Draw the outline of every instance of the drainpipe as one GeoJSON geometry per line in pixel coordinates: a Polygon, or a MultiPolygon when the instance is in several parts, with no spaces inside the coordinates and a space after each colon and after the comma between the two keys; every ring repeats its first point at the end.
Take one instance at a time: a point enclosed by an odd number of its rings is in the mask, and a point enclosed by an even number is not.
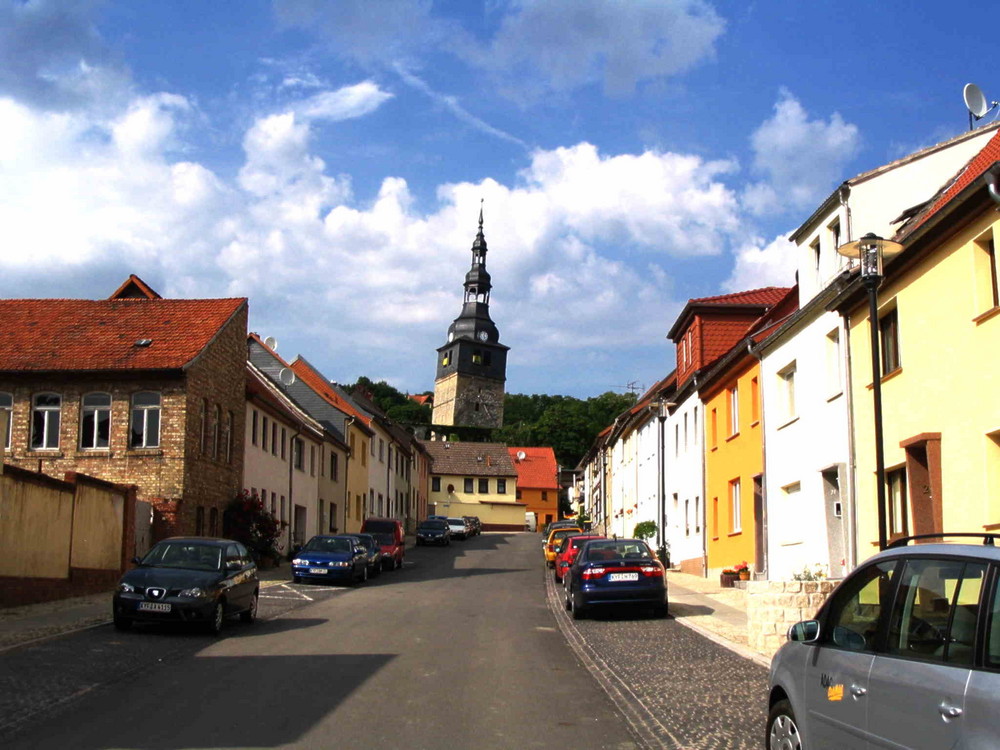
{"type": "Polygon", "coordinates": [[[760,423],[762,470],[761,490],[762,494],[761,523],[762,527],[761,532],[763,540],[762,550],[763,560],[757,561],[760,568],[758,572],[762,573],[765,579],[769,579],[768,569],[769,553],[767,482],[767,463],[765,410],[764,405],[764,384],[762,358],[759,349],[755,349],[753,339],[749,338],[747,344],[748,353],[758,361],[761,376],[758,391],[758,419],[760,423]]]}
{"type": "Polygon", "coordinates": [[[987,186],[990,197],[995,203],[1000,204],[1000,188],[998,188],[998,180],[996,168],[992,168],[984,174],[983,178],[987,186]]]}
{"type": "Polygon", "coordinates": [[[848,465],[846,470],[849,496],[846,504],[848,517],[847,552],[847,570],[853,570],[858,564],[857,514],[856,509],[857,502],[856,449],[854,437],[855,426],[854,422],[853,393],[852,383],[851,332],[849,314],[846,310],[842,315],[844,331],[844,348],[842,356],[844,367],[844,380],[843,387],[845,392],[847,413],[848,465]]]}
{"type": "Polygon", "coordinates": [[[350,416],[345,419],[344,437],[346,444],[344,474],[344,498],[345,496],[343,523],[338,529],[343,533],[347,533],[347,519],[349,504],[351,500],[349,488],[349,468],[353,455],[350,447],[349,434],[349,430],[354,424],[355,418],[350,416]]]}

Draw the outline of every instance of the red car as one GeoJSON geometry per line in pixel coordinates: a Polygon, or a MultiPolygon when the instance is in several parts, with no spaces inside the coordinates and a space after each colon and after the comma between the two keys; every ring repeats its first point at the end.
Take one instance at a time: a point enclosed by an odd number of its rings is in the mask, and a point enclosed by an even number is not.
{"type": "Polygon", "coordinates": [[[361,533],[371,534],[378,542],[382,551],[382,570],[393,570],[402,568],[404,563],[405,540],[403,528],[401,522],[395,519],[385,518],[368,518],[362,523],[361,533]]]}
{"type": "Polygon", "coordinates": [[[554,578],[557,583],[561,582],[564,574],[572,565],[582,546],[589,540],[607,538],[601,535],[591,534],[578,534],[565,537],[560,543],[555,560],[554,571],[554,578]]]}

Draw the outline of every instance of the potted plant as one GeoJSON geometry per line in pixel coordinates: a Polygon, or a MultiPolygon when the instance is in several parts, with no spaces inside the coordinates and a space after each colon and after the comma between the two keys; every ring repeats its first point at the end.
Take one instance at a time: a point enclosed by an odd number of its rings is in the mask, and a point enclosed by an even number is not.
{"type": "Polygon", "coordinates": [[[733,588],[735,581],[740,579],[740,573],[732,568],[727,568],[722,570],[720,577],[720,586],[724,588],[733,588]]]}
{"type": "Polygon", "coordinates": [[[747,561],[743,561],[733,566],[733,570],[738,574],[740,580],[749,580],[750,576],[750,570],[747,561]]]}

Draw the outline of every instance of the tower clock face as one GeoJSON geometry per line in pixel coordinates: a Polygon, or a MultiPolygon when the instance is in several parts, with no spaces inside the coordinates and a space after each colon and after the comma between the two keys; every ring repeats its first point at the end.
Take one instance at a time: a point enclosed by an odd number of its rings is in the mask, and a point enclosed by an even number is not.
{"type": "Polygon", "coordinates": [[[484,342],[487,341],[488,337],[488,332],[484,330],[478,333],[478,339],[484,342]]]}
{"type": "Polygon", "coordinates": [[[451,342],[453,341],[454,337],[454,332],[452,331],[451,330],[448,334],[448,341],[451,342]]]}

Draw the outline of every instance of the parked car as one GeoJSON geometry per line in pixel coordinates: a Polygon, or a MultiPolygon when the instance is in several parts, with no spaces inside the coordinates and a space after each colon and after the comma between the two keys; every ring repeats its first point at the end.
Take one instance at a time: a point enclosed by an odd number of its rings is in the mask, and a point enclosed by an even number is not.
{"type": "Polygon", "coordinates": [[[769,709],[765,737],[769,747],[812,748],[952,748],[983,749],[1000,747],[1000,591],[996,584],[1000,569],[1000,551],[996,547],[997,534],[949,534],[967,543],[940,543],[941,535],[925,535],[900,539],[862,564],[833,590],[814,618],[791,626],[787,641],[772,658],[770,676],[769,709]],[[981,540],[980,544],[969,543],[969,537],[981,540]]]}
{"type": "Polygon", "coordinates": [[[451,538],[464,540],[468,538],[469,534],[469,528],[467,522],[462,517],[449,517],[447,520],[451,533],[451,538]]]}
{"type": "Polygon", "coordinates": [[[601,535],[581,533],[564,536],[557,548],[554,569],[554,579],[557,583],[561,583],[566,572],[571,566],[581,548],[589,540],[606,538],[601,535]]]}
{"type": "Polygon", "coordinates": [[[365,549],[367,554],[368,576],[370,578],[378,576],[382,572],[384,555],[381,546],[374,536],[370,534],[363,534],[359,533],[347,535],[356,538],[365,549]]]}
{"type": "Polygon", "coordinates": [[[556,551],[559,543],[565,537],[574,534],[582,533],[582,529],[575,527],[560,527],[549,532],[543,549],[545,561],[548,567],[553,568],[555,563],[556,551]]]}
{"type": "Polygon", "coordinates": [[[137,622],[178,622],[200,624],[216,635],[222,629],[225,618],[238,614],[244,622],[251,623],[256,619],[259,591],[257,568],[245,546],[233,540],[201,537],[174,537],[158,542],[142,559],[134,558],[137,568],[127,571],[119,580],[112,604],[114,626],[124,631],[137,622]]]}
{"type": "Polygon", "coordinates": [[[463,516],[470,528],[470,536],[475,536],[481,534],[481,522],[479,518],[475,516],[463,516]]]}
{"type": "Polygon", "coordinates": [[[373,535],[381,546],[383,554],[383,570],[399,569],[403,567],[405,552],[405,538],[402,523],[396,519],[386,518],[368,518],[362,522],[361,533],[369,533],[373,535]]]}
{"type": "Polygon", "coordinates": [[[318,535],[311,538],[298,552],[291,562],[293,581],[297,583],[306,580],[319,580],[331,582],[364,583],[368,577],[368,553],[356,537],[349,535],[318,535]]]}
{"type": "Polygon", "coordinates": [[[416,531],[416,545],[432,544],[444,546],[450,545],[451,541],[451,530],[446,520],[434,518],[421,522],[416,531]]]}
{"type": "Polygon", "coordinates": [[[594,608],[609,609],[640,606],[651,608],[656,617],[665,617],[669,611],[664,567],[645,541],[634,539],[602,539],[586,541],[567,574],[568,578],[565,590],[565,607],[572,612],[574,619],[581,619],[594,608]]]}

